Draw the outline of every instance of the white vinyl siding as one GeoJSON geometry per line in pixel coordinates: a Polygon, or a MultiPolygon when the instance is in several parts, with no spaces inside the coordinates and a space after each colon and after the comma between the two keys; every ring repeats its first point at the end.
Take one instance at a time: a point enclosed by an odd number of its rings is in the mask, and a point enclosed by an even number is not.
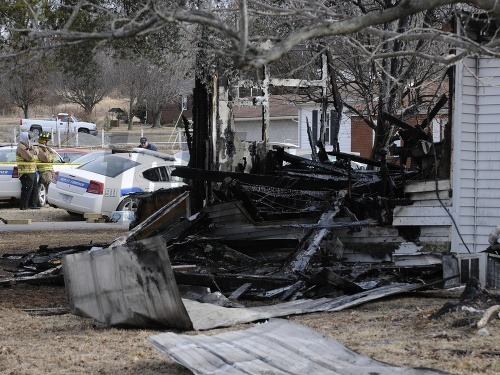
{"type": "MultiPolygon", "coordinates": [[[[317,108],[303,108],[300,110],[299,127],[300,138],[299,141],[299,148],[305,150],[310,150],[307,129],[307,120],[312,128],[312,121],[313,117],[312,113],[314,109],[318,111],[318,130],[321,113],[319,105],[317,108]]],[[[351,152],[351,118],[345,113],[343,113],[341,118],[338,138],[339,146],[339,150],[342,152],[351,152]]],[[[326,146],[327,151],[331,151],[331,143],[329,142],[326,146]]]]}
{"type": "MultiPolygon", "coordinates": [[[[461,234],[471,253],[483,251],[489,246],[488,237],[491,232],[500,222],[500,59],[484,58],[468,58],[457,65],[456,86],[453,125],[453,213],[461,234]]],[[[452,250],[461,253],[468,253],[457,232],[453,229],[452,244],[452,250]]]]}
{"type": "MultiPolygon", "coordinates": [[[[271,118],[268,131],[269,142],[283,142],[296,144],[298,137],[297,117],[294,118],[284,119],[275,119],[271,118]]],[[[235,121],[236,131],[241,140],[250,141],[262,141],[262,119],[250,119],[240,118],[235,121]]]]}

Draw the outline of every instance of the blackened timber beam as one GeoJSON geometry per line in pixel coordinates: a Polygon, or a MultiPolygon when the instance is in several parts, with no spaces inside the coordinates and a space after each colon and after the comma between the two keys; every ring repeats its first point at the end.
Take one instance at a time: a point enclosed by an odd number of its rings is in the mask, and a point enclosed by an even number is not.
{"type": "Polygon", "coordinates": [[[308,280],[308,285],[318,285],[316,286],[331,285],[336,286],[347,294],[353,294],[363,292],[363,288],[362,288],[357,284],[351,281],[346,278],[341,276],[329,269],[323,268],[321,270],[308,280]]]}
{"type": "Polygon", "coordinates": [[[384,112],[382,113],[383,119],[384,119],[397,126],[405,130],[412,132],[419,132],[422,130],[418,129],[417,129],[412,126],[393,116],[388,113],[384,112]]]}
{"type": "Polygon", "coordinates": [[[405,142],[412,140],[411,144],[419,140],[427,139],[427,136],[424,132],[420,126],[412,126],[393,116],[387,113],[383,112],[383,116],[386,120],[395,125],[403,129],[403,131],[399,133],[405,142]]]}
{"type": "Polygon", "coordinates": [[[311,177],[294,177],[252,174],[232,172],[210,171],[182,166],[177,166],[172,173],[173,176],[190,179],[214,182],[221,182],[228,177],[246,183],[257,185],[309,191],[336,190],[345,189],[347,186],[347,179],[342,177],[334,177],[322,179],[311,177]]]}
{"type": "MultiPolygon", "coordinates": [[[[356,177],[351,188],[353,193],[360,193],[358,194],[367,193],[372,194],[380,188],[381,180],[376,174],[366,175],[363,173],[356,173],[356,177]]],[[[280,174],[284,176],[299,178],[306,178],[314,176],[313,184],[318,184],[318,181],[321,181],[327,185],[327,181],[332,181],[332,176],[316,173],[315,174],[305,171],[293,171],[288,170],[284,171],[277,171],[276,174],[280,174]]],[[[335,179],[337,187],[336,190],[348,189],[349,185],[348,178],[340,177],[336,177],[335,179]]]]}
{"type": "Polygon", "coordinates": [[[281,298],[281,301],[293,300],[294,298],[293,297],[303,289],[306,283],[306,282],[302,280],[299,280],[293,284],[289,289],[287,289],[281,298]]]}
{"type": "Polygon", "coordinates": [[[433,119],[438,113],[441,108],[447,103],[448,99],[448,97],[444,93],[439,100],[430,112],[424,121],[418,126],[422,129],[425,129],[433,119]]]}
{"type": "Polygon", "coordinates": [[[252,284],[250,283],[246,283],[244,284],[233,292],[228,296],[228,299],[232,300],[236,300],[249,290],[252,284]]]}
{"type": "Polygon", "coordinates": [[[325,221],[317,223],[305,224],[282,224],[283,227],[303,228],[316,229],[327,229],[340,228],[361,227],[374,226],[373,221],[367,220],[362,220],[364,221],[346,222],[347,221],[341,222],[337,222],[331,221],[327,222],[325,221]]]}
{"type": "Polygon", "coordinates": [[[256,288],[268,290],[285,286],[295,282],[294,278],[282,276],[264,276],[244,274],[205,274],[182,272],[174,272],[174,273],[177,284],[192,285],[204,286],[213,288],[217,285],[221,290],[221,292],[233,292],[245,284],[250,283],[252,288],[256,288]]]}
{"type": "MultiPolygon", "coordinates": [[[[315,253],[320,249],[320,244],[326,236],[330,233],[330,229],[324,228],[316,231],[312,240],[307,247],[303,247],[298,250],[292,259],[284,268],[284,272],[295,272],[302,273],[306,269],[315,253]]],[[[334,206],[332,209],[324,213],[323,214],[318,222],[319,226],[323,223],[327,223],[332,221],[336,214],[338,214],[340,210],[340,206],[334,206]]]]}
{"type": "Polygon", "coordinates": [[[346,177],[348,173],[345,169],[337,167],[330,163],[325,163],[314,161],[284,152],[283,155],[283,160],[292,164],[298,164],[302,166],[309,166],[328,171],[332,173],[337,175],[346,177]]]}
{"type": "Polygon", "coordinates": [[[0,286],[11,286],[19,284],[33,284],[52,283],[56,283],[61,284],[64,282],[62,274],[56,275],[47,275],[35,274],[37,275],[8,278],[0,280],[0,286]]]}
{"type": "MultiPolygon", "coordinates": [[[[365,164],[376,167],[380,167],[381,165],[380,161],[377,161],[372,159],[366,158],[359,156],[341,152],[337,151],[328,151],[327,154],[333,156],[334,156],[340,159],[349,160],[365,164]]],[[[390,169],[399,170],[398,166],[388,164],[388,165],[390,169]]]]}
{"type": "Polygon", "coordinates": [[[319,160],[318,159],[316,151],[315,142],[314,138],[313,140],[312,130],[309,124],[309,121],[307,117],[306,116],[307,132],[308,138],[311,149],[312,160],[315,161],[319,160]]]}

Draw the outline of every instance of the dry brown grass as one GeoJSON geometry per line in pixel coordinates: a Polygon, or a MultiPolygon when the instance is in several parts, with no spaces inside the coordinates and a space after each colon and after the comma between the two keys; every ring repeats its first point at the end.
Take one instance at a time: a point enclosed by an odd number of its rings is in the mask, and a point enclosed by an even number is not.
{"type": "MultiPolygon", "coordinates": [[[[437,311],[447,302],[457,302],[461,291],[436,290],[427,292],[411,293],[368,303],[361,306],[334,313],[317,313],[289,317],[293,321],[307,326],[342,343],[354,351],[393,365],[434,368],[451,374],[470,375],[497,375],[500,371],[500,319],[495,319],[487,325],[489,335],[480,335],[474,325],[455,326],[455,322],[465,317],[470,317],[477,322],[482,315],[462,311],[445,314],[441,319],[429,320],[428,316],[437,311]]],[[[64,286],[33,286],[20,284],[9,287],[0,287],[0,374],[131,374],[186,374],[191,373],[153,349],[145,340],[149,335],[158,334],[156,330],[126,329],[110,328],[96,322],[69,314],[49,316],[40,316],[31,314],[23,309],[46,308],[68,308],[64,286]]],[[[53,246],[84,244],[92,239],[94,243],[112,241],[118,234],[104,231],[89,233],[81,232],[50,234],[52,233],[19,232],[9,241],[0,241],[0,254],[13,251],[19,253],[35,249],[41,243],[53,246]]],[[[38,218],[47,215],[60,219],[66,214],[60,211],[48,211],[44,209],[37,213],[38,218]]],[[[229,330],[245,329],[251,325],[240,325],[231,328],[219,329],[203,332],[210,335],[229,330]]],[[[5,208],[0,211],[0,216],[14,215],[5,208]]]]}
{"type": "MultiPolygon", "coordinates": [[[[52,316],[37,316],[22,310],[27,308],[46,307],[66,307],[64,288],[56,286],[18,286],[0,289],[0,338],[0,374],[186,374],[191,373],[153,349],[144,339],[161,331],[150,330],[110,328],[93,321],[68,314],[52,316]]],[[[452,313],[438,320],[429,320],[428,316],[451,298],[421,294],[407,295],[374,302],[356,308],[334,313],[319,313],[289,317],[294,321],[309,327],[342,343],[354,351],[393,365],[439,369],[448,373],[461,375],[498,374],[500,369],[498,338],[500,334],[500,320],[493,321],[488,327],[490,336],[480,336],[474,327],[453,327],[453,322],[462,317],[463,313],[452,313]]],[[[210,335],[230,330],[245,329],[252,325],[239,325],[235,327],[202,332],[210,335]]]]}

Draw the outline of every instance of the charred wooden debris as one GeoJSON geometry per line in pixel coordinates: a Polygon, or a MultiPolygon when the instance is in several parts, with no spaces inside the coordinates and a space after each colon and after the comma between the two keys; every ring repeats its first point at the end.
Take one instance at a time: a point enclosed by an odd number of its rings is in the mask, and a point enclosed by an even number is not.
{"type": "MultiPolygon", "coordinates": [[[[404,195],[404,183],[414,178],[416,172],[406,171],[382,161],[378,162],[339,152],[331,153],[338,161],[330,162],[326,156],[322,161],[298,157],[279,149],[268,153],[264,174],[211,171],[179,166],[173,173],[182,178],[207,182],[212,202],[191,218],[182,220],[165,228],[157,228],[153,233],[162,235],[167,243],[170,260],[173,266],[192,265],[191,269],[174,272],[178,284],[209,288],[222,294],[230,299],[291,300],[302,298],[335,297],[346,294],[352,294],[395,282],[420,283],[432,283],[452,275],[444,275],[439,255],[430,255],[434,260],[422,266],[402,266],[389,261],[370,263],[346,262],[342,243],[336,235],[338,229],[356,232],[365,227],[390,226],[392,219],[392,208],[396,205],[412,204],[404,195]],[[375,168],[366,170],[356,170],[351,167],[350,161],[362,162],[375,168]]],[[[389,244],[382,252],[390,254],[393,250],[389,244]]],[[[133,238],[141,240],[141,228],[133,238]]]]}
{"type": "MultiPolygon", "coordinates": [[[[182,291],[192,296],[193,290],[217,292],[227,298],[226,302],[245,299],[290,301],[302,298],[336,297],[358,293],[393,283],[433,283],[451,277],[456,277],[454,268],[449,272],[443,271],[440,255],[426,255],[432,260],[420,265],[406,265],[388,260],[395,248],[390,244],[372,249],[372,255],[381,252],[380,261],[368,263],[349,260],[344,253],[344,245],[336,234],[340,230],[349,233],[359,232],[362,228],[390,226],[393,206],[412,203],[404,196],[404,182],[412,179],[415,174],[383,162],[376,162],[336,151],[337,162],[308,160],[279,150],[270,152],[265,174],[210,171],[178,166],[174,173],[179,177],[207,182],[210,186],[212,202],[195,215],[189,216],[189,191],[181,192],[174,197],[170,192],[158,192],[141,198],[139,210],[147,211],[150,215],[136,215],[141,220],[132,224],[129,232],[112,243],[101,246],[112,248],[159,235],[167,247],[176,280],[182,291]],[[352,160],[374,166],[372,170],[355,170],[349,165],[352,160]]],[[[36,277],[39,282],[57,277],[61,281],[60,258],[67,254],[90,250],[90,246],[47,250],[24,256],[15,274],[20,282],[20,276],[36,277]],[[51,272],[52,276],[46,279],[46,272],[51,272]]],[[[202,299],[208,296],[198,295],[202,299]]]]}
{"type": "Polygon", "coordinates": [[[15,254],[7,253],[0,255],[0,264],[3,270],[9,273],[9,276],[0,279],[0,286],[9,286],[19,284],[50,284],[63,285],[64,283],[62,271],[61,260],[65,255],[88,251],[94,248],[101,248],[107,244],[90,244],[86,245],[79,245],[71,247],[56,247],[52,248],[45,245],[40,245],[38,250],[22,254],[15,254]]]}

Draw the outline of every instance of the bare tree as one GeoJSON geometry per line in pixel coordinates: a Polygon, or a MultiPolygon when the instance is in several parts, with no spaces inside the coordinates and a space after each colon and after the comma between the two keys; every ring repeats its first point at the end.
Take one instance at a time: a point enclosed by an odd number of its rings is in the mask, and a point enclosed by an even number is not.
{"type": "MultiPolygon", "coordinates": [[[[27,48],[15,36],[26,35],[30,48],[47,49],[59,45],[71,45],[91,40],[105,42],[129,38],[143,38],[173,24],[183,25],[190,31],[193,24],[204,25],[213,36],[209,53],[215,58],[222,56],[233,61],[235,66],[242,68],[256,67],[277,60],[296,46],[309,43],[325,37],[350,35],[356,33],[376,36],[383,40],[433,40],[456,48],[456,52],[440,56],[422,53],[420,57],[444,64],[450,64],[467,55],[478,54],[500,56],[500,45],[493,39],[480,44],[466,37],[466,33],[433,28],[406,30],[389,30],[378,26],[428,11],[454,5],[456,10],[478,10],[488,14],[495,20],[500,20],[500,3],[496,0],[387,0],[383,1],[365,0],[329,2],[302,0],[280,2],[251,0],[243,0],[215,3],[211,1],[189,2],[176,2],[163,0],[149,1],[144,0],[136,2],[132,10],[125,11],[125,1],[99,2],[82,0],[68,5],[55,0],[49,7],[29,6],[21,23],[14,10],[7,8],[0,20],[2,42],[11,48],[4,48],[2,53],[4,57],[27,52],[27,48]],[[59,28],[45,27],[44,19],[58,7],[71,9],[59,28]],[[77,23],[79,13],[93,11],[94,18],[101,21],[100,27],[88,32],[77,23]]],[[[375,48],[373,57],[379,56],[375,48]]],[[[396,52],[401,56],[409,52],[396,52]]],[[[28,0],[21,1],[27,5],[28,0]]],[[[191,35],[196,39],[198,35],[191,35]]]]}
{"type": "MultiPolygon", "coordinates": [[[[401,39],[385,40],[376,35],[357,34],[325,41],[332,52],[333,57],[330,63],[337,75],[340,88],[345,97],[343,103],[352,112],[358,114],[376,132],[375,151],[388,145],[394,129],[384,121],[383,113],[401,114],[403,118],[419,114],[434,106],[448,87],[443,81],[447,68],[421,56],[427,55],[442,56],[449,53],[449,46],[424,39],[414,41],[401,39]],[[375,58],[365,58],[367,57],[379,55],[375,58]]],[[[384,24],[382,27],[385,32],[411,33],[415,29],[441,29],[452,17],[451,9],[445,9],[440,12],[434,9],[421,14],[405,17],[396,21],[384,24]]]]}
{"type": "MultiPolygon", "coordinates": [[[[344,66],[346,77],[356,71],[369,71],[371,76],[366,75],[368,85],[364,82],[367,104],[377,109],[365,117],[368,124],[377,129],[379,145],[389,132],[379,115],[384,112],[396,112],[409,103],[409,94],[418,94],[415,84],[418,80],[409,73],[424,60],[446,67],[467,56],[479,54],[500,57],[500,45],[497,38],[478,39],[476,34],[471,39],[468,28],[480,12],[485,19],[484,26],[495,35],[499,32],[496,27],[500,20],[500,2],[496,0],[356,0],[334,1],[300,0],[278,2],[267,0],[257,0],[177,2],[169,0],[65,1],[52,1],[48,7],[33,6],[33,0],[23,0],[24,7],[20,13],[12,4],[20,2],[9,1],[4,12],[0,12],[0,42],[4,46],[0,50],[0,57],[7,57],[64,46],[73,46],[90,42],[98,49],[102,46],[128,40],[141,42],[157,38],[165,30],[175,25],[183,28],[191,40],[190,46],[202,46],[206,58],[198,69],[208,71],[223,62],[228,69],[251,70],[278,61],[297,46],[316,44],[327,46],[343,44],[350,47],[358,61],[368,61],[364,69],[344,66]],[[91,13],[97,27],[90,29],[79,23],[81,13],[91,13]],[[51,17],[49,12],[65,9],[56,26],[44,22],[51,17]],[[433,13],[446,14],[437,22],[414,22],[426,18],[433,13]],[[204,33],[199,32],[197,26],[203,26],[204,33]],[[197,43],[208,34],[202,43],[197,43]]],[[[127,69],[133,74],[126,74],[126,91],[130,100],[129,117],[144,94],[147,84],[141,81],[144,77],[140,61],[127,69]]],[[[162,44],[158,38],[157,46],[168,45],[164,39],[162,44]]],[[[165,52],[159,48],[156,56],[162,56],[165,52]]],[[[426,76],[427,82],[438,75],[426,76]]],[[[429,72],[434,71],[433,66],[429,64],[429,72]]]]}
{"type": "Polygon", "coordinates": [[[133,120],[133,113],[137,106],[141,104],[141,99],[145,97],[145,92],[149,85],[149,77],[147,73],[147,70],[150,66],[148,59],[138,58],[133,60],[118,60],[115,66],[115,71],[120,92],[126,97],[127,97],[129,102],[128,119],[128,130],[132,130],[133,120]]]}
{"type": "Polygon", "coordinates": [[[84,112],[84,118],[87,120],[91,119],[94,108],[109,92],[113,84],[112,64],[110,58],[103,52],[96,54],[92,62],[81,68],[76,71],[69,71],[62,74],[62,82],[61,89],[63,97],[67,100],[80,106],[84,112]]]}
{"type": "Polygon", "coordinates": [[[30,107],[35,104],[42,103],[44,99],[49,93],[48,87],[50,80],[46,67],[42,61],[36,61],[36,59],[28,59],[28,61],[23,57],[17,57],[14,62],[14,66],[8,64],[4,65],[4,73],[2,79],[5,92],[8,94],[10,102],[23,111],[24,118],[28,118],[30,107]]]}
{"type": "Polygon", "coordinates": [[[181,90],[188,78],[188,73],[193,71],[193,66],[192,59],[186,58],[178,54],[167,54],[161,60],[161,65],[151,64],[150,69],[146,70],[145,74],[147,74],[149,83],[144,93],[142,98],[147,105],[147,109],[151,111],[153,128],[161,125],[160,123],[162,112],[168,104],[180,103],[180,99],[181,90]]]}

